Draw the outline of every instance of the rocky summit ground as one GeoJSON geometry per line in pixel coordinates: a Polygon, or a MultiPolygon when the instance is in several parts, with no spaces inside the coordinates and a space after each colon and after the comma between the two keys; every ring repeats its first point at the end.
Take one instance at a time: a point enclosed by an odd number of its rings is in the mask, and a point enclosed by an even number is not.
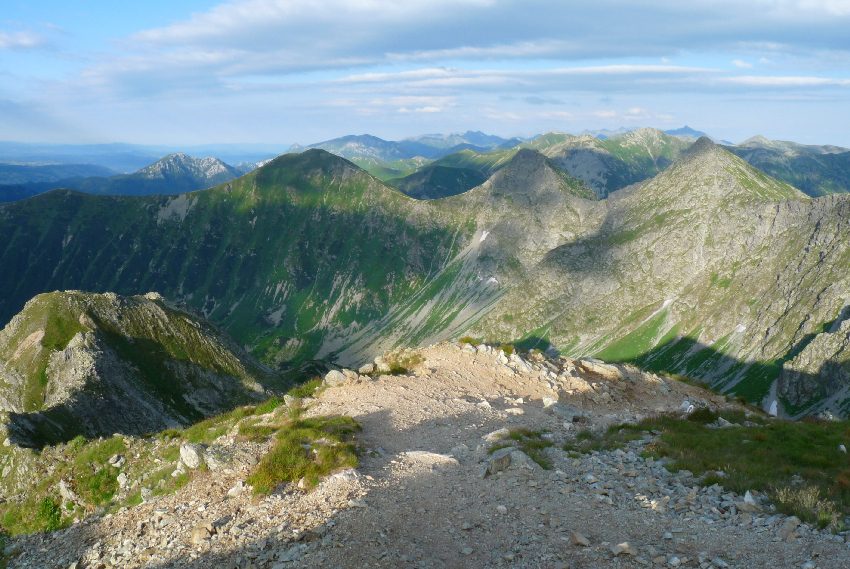
{"type": "Polygon", "coordinates": [[[719,407],[729,405],[726,398],[674,380],[591,361],[508,357],[493,348],[442,344],[418,351],[423,361],[407,375],[368,377],[353,373],[308,403],[308,415],[348,415],[364,426],[357,440],[363,451],[359,467],[330,476],[308,493],[289,483],[268,496],[256,497],[242,485],[253,464],[269,447],[236,442],[236,428],[215,441],[219,448],[232,450],[233,461],[212,466],[175,495],[154,497],[139,506],[107,516],[89,518],[59,532],[18,537],[8,543],[9,567],[105,568],[116,567],[271,568],[470,568],[487,567],[554,568],[636,567],[843,568],[850,566],[850,546],[843,537],[821,532],[771,511],[768,504],[726,492],[720,486],[701,487],[689,472],[669,473],[662,461],[640,458],[641,449],[656,436],[650,433],[621,450],[572,457],[560,447],[583,429],[595,430],[655,413],[677,411],[684,402],[719,407]],[[522,428],[542,432],[556,444],[544,451],[553,468],[546,471],[520,452],[486,450],[501,440],[500,430],[522,428]]]}

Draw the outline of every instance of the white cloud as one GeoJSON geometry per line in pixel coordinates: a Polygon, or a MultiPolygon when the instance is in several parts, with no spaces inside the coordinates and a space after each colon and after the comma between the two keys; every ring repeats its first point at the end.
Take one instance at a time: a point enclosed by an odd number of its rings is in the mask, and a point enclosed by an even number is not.
{"type": "Polygon", "coordinates": [[[783,77],[769,76],[742,76],[740,77],[732,77],[718,78],[717,81],[721,82],[752,86],[765,87],[806,87],[829,86],[850,86],[850,79],[840,79],[817,77],[813,77],[787,76],[783,77]]]}
{"type": "Polygon", "coordinates": [[[752,64],[741,60],[740,59],[736,59],[731,62],[735,67],[742,68],[752,68],[753,66],[752,64]]]}
{"type": "Polygon", "coordinates": [[[51,43],[42,35],[30,30],[25,30],[21,31],[13,32],[0,31],[0,50],[7,50],[26,51],[31,50],[46,49],[51,47],[51,43]]]}

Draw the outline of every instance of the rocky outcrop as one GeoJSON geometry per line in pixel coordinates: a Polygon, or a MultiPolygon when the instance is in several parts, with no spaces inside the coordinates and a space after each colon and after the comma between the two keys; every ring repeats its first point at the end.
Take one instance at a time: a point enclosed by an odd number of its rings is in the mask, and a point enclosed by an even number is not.
{"type": "Polygon", "coordinates": [[[850,341],[850,319],[842,321],[832,330],[814,336],[798,355],[784,365],[778,381],[777,394],[796,408],[805,408],[809,414],[827,410],[836,415],[845,417],[850,416],[850,341]],[[807,408],[814,402],[814,407],[807,408]]]}
{"type": "Polygon", "coordinates": [[[193,311],[169,302],[156,293],[130,298],[109,293],[102,295],[73,291],[38,295],[0,333],[0,406],[7,413],[11,442],[27,446],[70,439],[78,433],[91,437],[119,432],[136,435],[184,425],[202,417],[260,397],[282,385],[275,374],[251,358],[228,337],[193,311]]]}

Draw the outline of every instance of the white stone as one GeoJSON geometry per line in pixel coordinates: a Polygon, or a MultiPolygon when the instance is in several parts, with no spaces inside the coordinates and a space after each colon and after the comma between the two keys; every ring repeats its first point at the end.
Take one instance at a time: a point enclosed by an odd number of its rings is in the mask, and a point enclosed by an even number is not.
{"type": "Polygon", "coordinates": [[[180,456],[182,461],[188,468],[193,469],[198,468],[203,462],[203,454],[205,449],[204,445],[193,443],[183,443],[180,448],[180,456]]]}

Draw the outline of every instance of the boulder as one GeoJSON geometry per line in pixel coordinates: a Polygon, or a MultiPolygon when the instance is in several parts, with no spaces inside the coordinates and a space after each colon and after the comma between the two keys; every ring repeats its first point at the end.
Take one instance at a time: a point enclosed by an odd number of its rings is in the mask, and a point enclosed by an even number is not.
{"type": "Polygon", "coordinates": [[[198,545],[204,541],[211,539],[211,537],[217,533],[216,529],[211,522],[203,522],[192,529],[191,541],[194,545],[198,545]]]}
{"type": "Polygon", "coordinates": [[[569,405],[558,403],[553,403],[545,407],[545,411],[564,421],[575,422],[584,416],[584,412],[569,405]]]}
{"type": "Polygon", "coordinates": [[[517,450],[513,447],[508,447],[495,451],[490,457],[487,466],[482,472],[482,477],[493,474],[506,469],[511,466],[512,460],[512,453],[517,450]]]}
{"type": "Polygon", "coordinates": [[[183,443],[180,448],[180,456],[183,463],[190,469],[197,469],[204,461],[204,456],[205,446],[200,444],[192,443],[183,443]]]}
{"type": "Polygon", "coordinates": [[[342,372],[335,370],[326,373],[324,380],[324,384],[329,386],[334,387],[342,385],[347,381],[347,377],[342,372]]]}
{"type": "Polygon", "coordinates": [[[363,366],[358,369],[358,373],[365,375],[372,374],[375,370],[375,365],[371,363],[370,363],[363,366]]]}

